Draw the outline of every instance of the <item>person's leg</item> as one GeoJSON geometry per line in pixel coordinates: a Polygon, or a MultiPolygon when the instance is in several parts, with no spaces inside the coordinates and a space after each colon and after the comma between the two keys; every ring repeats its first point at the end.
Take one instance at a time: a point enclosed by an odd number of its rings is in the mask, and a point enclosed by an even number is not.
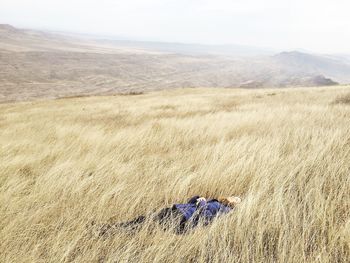
{"type": "Polygon", "coordinates": [[[180,220],[179,218],[179,223],[176,227],[175,232],[176,230],[176,234],[184,234],[187,230],[187,226],[186,222],[187,222],[185,217],[183,216],[180,217],[179,215],[180,220]]]}
{"type": "Polygon", "coordinates": [[[171,218],[172,208],[163,208],[156,214],[153,220],[157,222],[161,225],[165,225],[169,220],[171,218]]]}
{"type": "MultiPolygon", "coordinates": [[[[172,207],[164,208],[159,211],[153,218],[153,221],[158,223],[165,228],[169,225],[170,225],[174,218],[175,217],[174,210],[172,207]]],[[[138,228],[139,227],[146,221],[147,217],[142,215],[130,221],[115,224],[114,227],[119,227],[131,229],[133,230],[138,228]]]]}
{"type": "Polygon", "coordinates": [[[117,227],[130,228],[134,229],[141,226],[145,221],[146,219],[146,217],[142,215],[130,221],[119,223],[118,223],[113,226],[117,227]]]}
{"type": "Polygon", "coordinates": [[[156,215],[155,219],[160,225],[163,229],[165,231],[171,229],[175,230],[176,233],[181,233],[185,232],[185,225],[186,221],[182,213],[175,207],[170,207],[172,208],[164,208],[156,215]]]}
{"type": "Polygon", "coordinates": [[[130,231],[137,230],[140,226],[141,228],[142,224],[146,221],[146,216],[141,215],[132,220],[124,222],[118,223],[110,223],[104,224],[99,227],[99,234],[97,234],[101,237],[106,235],[107,234],[112,234],[113,232],[112,230],[114,229],[115,230],[119,228],[123,228],[127,230],[132,230],[130,231]]]}
{"type": "Polygon", "coordinates": [[[99,227],[98,236],[100,236],[101,237],[106,235],[109,230],[110,230],[112,226],[109,224],[105,224],[99,227]]]}

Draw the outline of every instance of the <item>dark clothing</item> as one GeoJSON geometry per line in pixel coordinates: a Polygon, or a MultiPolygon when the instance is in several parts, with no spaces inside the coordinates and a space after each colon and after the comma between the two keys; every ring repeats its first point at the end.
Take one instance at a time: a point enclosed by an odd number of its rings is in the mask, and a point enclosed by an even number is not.
{"type": "Polygon", "coordinates": [[[209,220],[211,220],[216,216],[220,214],[225,214],[231,211],[232,208],[229,207],[222,204],[217,200],[213,199],[208,201],[203,201],[198,204],[193,203],[179,204],[175,204],[174,207],[182,213],[186,219],[187,220],[189,220],[195,213],[199,213],[201,218],[209,220]]]}
{"type": "MultiPolygon", "coordinates": [[[[208,224],[216,217],[223,214],[226,214],[233,209],[225,205],[224,205],[217,200],[213,199],[208,201],[203,201],[196,203],[191,202],[184,204],[175,204],[174,207],[181,212],[184,217],[185,221],[188,222],[188,227],[192,228],[196,226],[201,221],[206,225],[208,224]]],[[[190,201],[193,199],[191,197],[190,201]]]]}
{"type": "MultiPolygon", "coordinates": [[[[185,225],[186,221],[182,213],[173,206],[173,207],[164,208],[160,210],[157,214],[153,215],[151,219],[155,222],[159,224],[164,230],[171,229],[175,230],[176,233],[180,233],[184,232],[185,228],[185,225]]],[[[144,222],[145,222],[147,218],[146,217],[142,215],[130,221],[115,224],[114,226],[117,227],[121,227],[126,228],[130,230],[135,230],[142,226],[144,222]]]]}
{"type": "MultiPolygon", "coordinates": [[[[183,204],[174,204],[172,207],[164,208],[152,217],[152,221],[157,222],[164,230],[171,229],[175,230],[176,233],[181,234],[197,226],[199,222],[202,222],[205,226],[212,222],[213,219],[221,215],[226,214],[233,209],[219,202],[218,200],[214,199],[207,201],[202,200],[198,202],[199,196],[193,196],[187,203],[183,204]]],[[[107,230],[112,227],[119,227],[126,228],[132,230],[136,230],[146,221],[147,217],[142,215],[128,222],[118,223],[114,225],[109,226],[107,230]]]]}
{"type": "Polygon", "coordinates": [[[204,221],[208,223],[212,221],[215,217],[225,214],[229,213],[232,209],[232,208],[221,203],[217,200],[216,199],[212,199],[207,202],[200,207],[200,217],[204,219],[204,221]]]}
{"type": "Polygon", "coordinates": [[[184,232],[185,230],[185,225],[186,221],[182,213],[173,206],[170,208],[164,208],[158,213],[154,219],[154,221],[156,221],[160,224],[163,229],[163,230],[172,229],[177,233],[179,234],[184,232]]]}

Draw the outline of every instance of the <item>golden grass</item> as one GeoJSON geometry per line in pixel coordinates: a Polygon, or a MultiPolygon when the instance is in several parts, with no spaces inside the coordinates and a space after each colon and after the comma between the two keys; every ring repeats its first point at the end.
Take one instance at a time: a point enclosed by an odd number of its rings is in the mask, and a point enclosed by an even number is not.
{"type": "Polygon", "coordinates": [[[257,90],[189,89],[158,92],[133,96],[92,97],[0,105],[0,262],[348,262],[350,255],[350,106],[332,103],[337,97],[346,95],[350,87],[332,87],[330,88],[257,90]],[[95,234],[95,227],[86,227],[93,221],[100,225],[113,216],[116,221],[123,221],[185,199],[196,194],[212,197],[227,195],[240,195],[244,200],[235,212],[216,221],[212,225],[181,236],[159,230],[143,229],[138,233],[115,232],[112,236],[100,239],[95,234]]]}
{"type": "Polygon", "coordinates": [[[348,93],[343,95],[342,95],[338,97],[334,100],[334,104],[350,104],[350,93],[348,93]]]}

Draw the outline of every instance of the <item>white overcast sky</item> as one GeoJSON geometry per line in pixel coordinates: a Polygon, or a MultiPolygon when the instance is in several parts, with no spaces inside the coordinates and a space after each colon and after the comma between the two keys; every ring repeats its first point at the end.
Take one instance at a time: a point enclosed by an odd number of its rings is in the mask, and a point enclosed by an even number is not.
{"type": "Polygon", "coordinates": [[[186,42],[214,44],[240,44],[289,50],[299,48],[307,49],[315,52],[340,53],[350,53],[350,0],[183,0],[0,0],[0,23],[5,23],[20,27],[59,30],[95,34],[119,36],[125,38],[177,42],[186,42]]]}

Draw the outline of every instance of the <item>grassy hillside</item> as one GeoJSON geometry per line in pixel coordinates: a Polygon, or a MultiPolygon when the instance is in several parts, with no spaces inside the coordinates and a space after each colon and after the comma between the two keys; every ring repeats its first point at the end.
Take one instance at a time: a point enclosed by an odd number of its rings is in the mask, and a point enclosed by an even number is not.
{"type": "Polygon", "coordinates": [[[238,90],[220,89],[193,89],[173,90],[130,96],[89,97],[0,105],[0,262],[234,262],[348,262],[350,255],[350,91],[349,87],[311,89],[238,90]],[[195,194],[216,197],[220,195],[240,195],[244,200],[235,212],[218,220],[212,225],[183,236],[146,228],[135,234],[116,232],[112,236],[100,239],[96,235],[97,226],[88,227],[94,221],[98,225],[110,220],[123,221],[176,202],[180,202],[195,194]]]}

